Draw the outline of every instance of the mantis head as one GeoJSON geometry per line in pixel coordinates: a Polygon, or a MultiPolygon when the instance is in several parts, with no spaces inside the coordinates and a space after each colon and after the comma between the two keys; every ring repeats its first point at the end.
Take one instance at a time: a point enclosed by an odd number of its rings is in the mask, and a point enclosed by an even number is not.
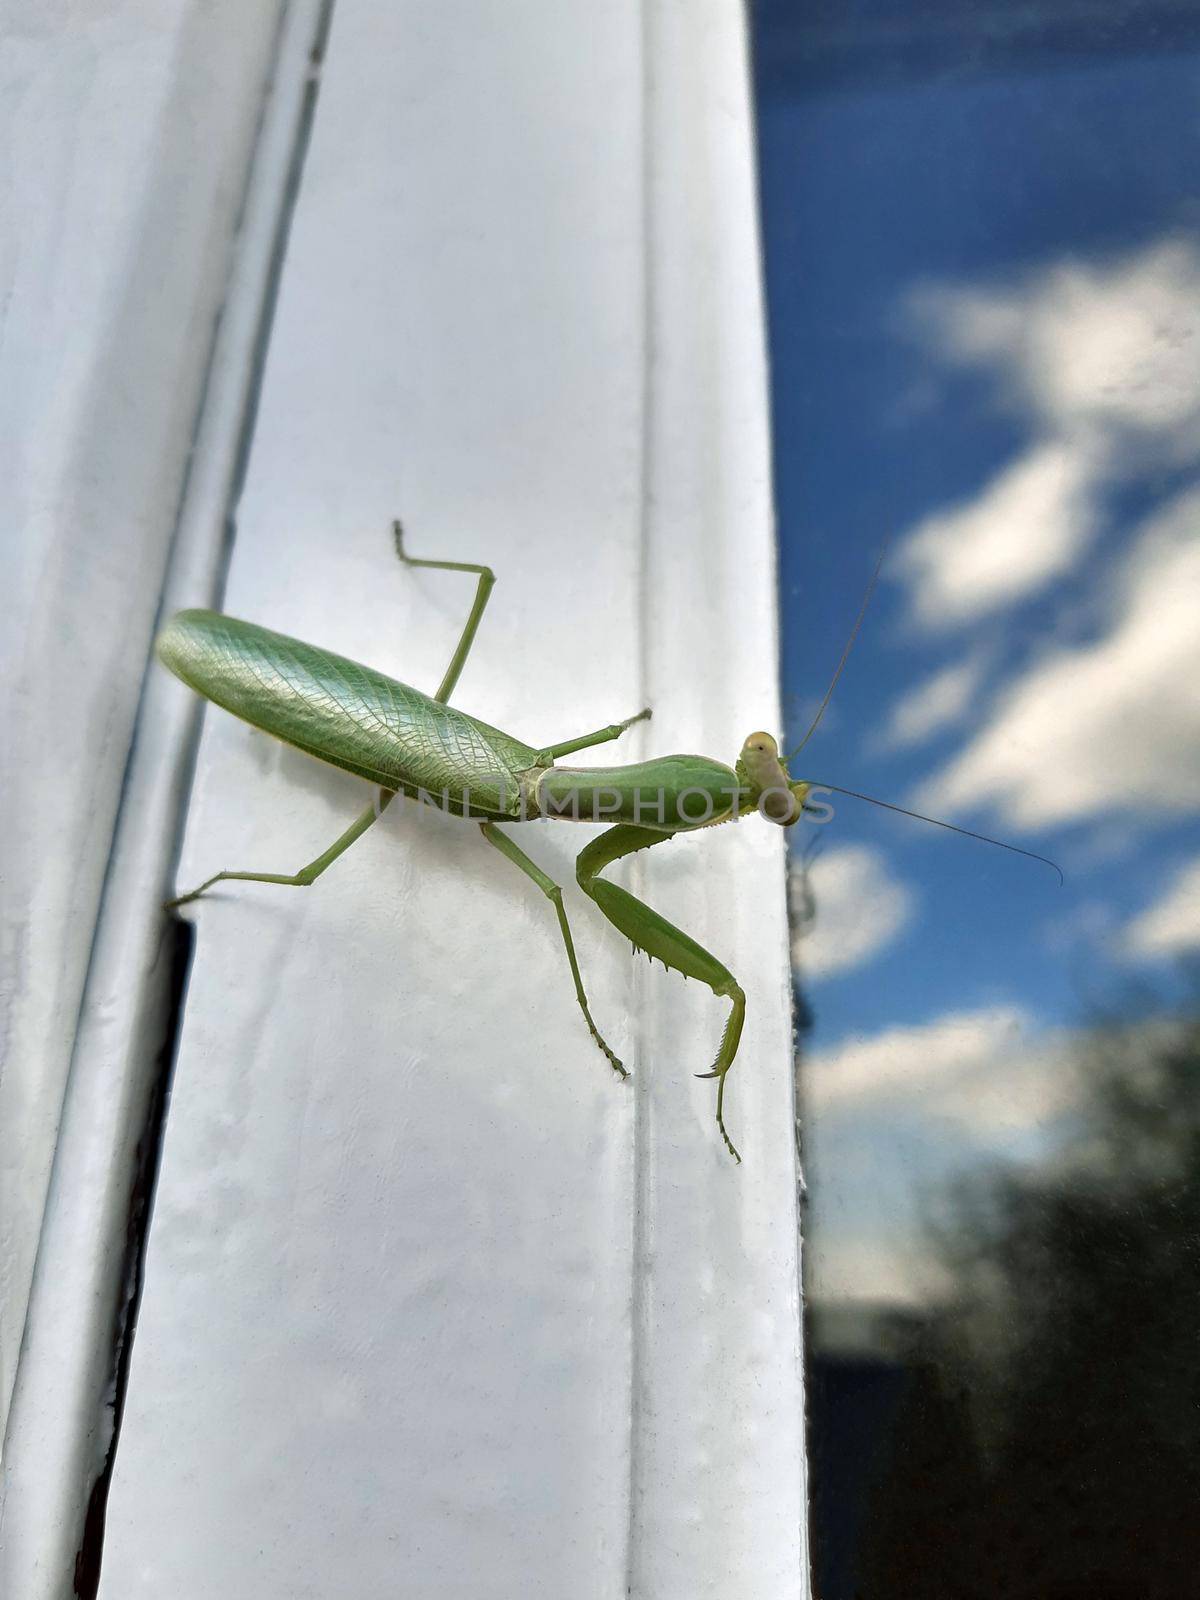
{"type": "Polygon", "coordinates": [[[799,820],[805,799],[812,785],[806,782],[791,782],[777,743],[770,734],[760,731],[752,734],[746,739],[736,765],[738,776],[748,794],[750,801],[766,819],[788,828],[799,820]]]}

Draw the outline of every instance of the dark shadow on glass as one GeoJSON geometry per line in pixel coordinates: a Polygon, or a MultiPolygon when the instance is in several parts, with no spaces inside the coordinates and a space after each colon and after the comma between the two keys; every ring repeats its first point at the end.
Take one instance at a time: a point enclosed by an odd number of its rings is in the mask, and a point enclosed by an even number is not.
{"type": "Polygon", "coordinates": [[[1200,994],[1188,1016],[1096,1027],[1078,1049],[1079,1080],[1088,1086],[1074,1137],[1052,1165],[972,1175],[941,1196],[929,1232],[953,1285],[949,1298],[920,1321],[863,1317],[854,1329],[829,1327],[818,1309],[810,1315],[810,1444],[815,1488],[812,1515],[816,1592],[821,1600],[1183,1600],[1197,1592],[1200,1557],[1200,994]]]}

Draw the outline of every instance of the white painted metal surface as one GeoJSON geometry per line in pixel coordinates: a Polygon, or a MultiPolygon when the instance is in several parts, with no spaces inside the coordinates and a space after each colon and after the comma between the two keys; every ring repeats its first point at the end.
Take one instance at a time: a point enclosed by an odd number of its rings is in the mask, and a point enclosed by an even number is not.
{"type": "MultiPolygon", "coordinates": [[[[112,1449],[114,1380],[120,1345],[114,1348],[130,1286],[127,1237],[133,1180],[156,1079],[169,1006],[169,927],[161,912],[188,775],[182,756],[195,715],[155,672],[140,686],[140,673],[113,704],[137,719],[79,1017],[8,1426],[0,1516],[0,1594],[43,1600],[88,1593],[84,1527],[112,1449]]],[[[237,216],[236,252],[228,227],[204,242],[225,252],[214,301],[221,306],[217,334],[197,372],[166,342],[142,373],[167,414],[187,380],[204,402],[199,432],[182,446],[176,468],[187,489],[177,521],[175,499],[164,508],[161,540],[172,549],[163,605],[215,593],[247,414],[254,398],[256,359],[288,197],[288,176],[303,134],[310,55],[319,37],[320,7],[315,0],[292,0],[276,46],[274,25],[261,36],[260,76],[240,88],[254,100],[241,157],[255,160],[249,185],[243,171],[227,201],[237,216]]],[[[208,42],[251,61],[250,11],[207,6],[192,20],[208,42]]],[[[144,625],[142,669],[152,623],[132,597],[101,620],[103,638],[144,625]]],[[[227,156],[222,130],[244,120],[241,106],[209,98],[213,163],[227,156]]],[[[229,83],[196,43],[194,60],[179,73],[206,78],[209,96],[229,83]]],[[[82,734],[77,758],[85,766],[107,752],[100,729],[82,734]]],[[[192,191],[176,177],[175,200],[182,207],[192,191]]],[[[115,500],[126,486],[117,478],[103,484],[115,500]]],[[[138,414],[148,440],[157,438],[152,421],[138,414]]],[[[104,527],[120,550],[121,523],[104,527]]],[[[101,434],[108,419],[103,413],[88,420],[101,434]]],[[[125,111],[136,118],[139,103],[133,95],[125,111]]],[[[81,672],[97,659],[82,651],[81,672]]],[[[167,139],[173,165],[182,158],[167,139]]]]}
{"type": "MultiPolygon", "coordinates": [[[[759,819],[672,844],[638,862],[629,883],[724,958],[747,989],[751,1011],[727,1110],[746,1165],[729,1163],[713,1124],[713,1085],[693,1080],[714,1055],[725,1003],[640,961],[570,886],[567,899],[593,1008],[636,1077],[615,1083],[580,1023],[549,907],[471,828],[400,804],[309,892],[241,885],[202,903],[109,1519],[102,1596],[355,1595],[760,1600],[804,1593],[802,1419],[782,836],[759,819]]],[[[731,761],[749,730],[778,723],[763,361],[743,19],[731,0],[603,0],[590,7],[339,0],[290,244],[224,607],[434,685],[472,598],[469,579],[400,569],[388,551],[387,519],[402,512],[417,552],[492,563],[500,578],[456,702],[533,741],[564,738],[653,703],[656,721],[626,739],[624,755],[696,749],[731,761]]],[[[292,871],[330,842],[362,803],[362,788],[214,713],[206,718],[179,880],[185,885],[222,865],[292,871]]],[[[521,844],[566,886],[589,828],[518,829],[521,844]]],[[[186,691],[164,682],[163,703],[186,716],[186,691]]]]}
{"type": "Polygon", "coordinates": [[[217,317],[228,276],[231,242],[278,22],[278,0],[59,0],[54,4],[13,1],[0,12],[0,588],[3,599],[2,722],[6,765],[0,840],[2,970],[0,983],[0,1433],[7,1415],[71,1054],[142,681],[217,317]]]}

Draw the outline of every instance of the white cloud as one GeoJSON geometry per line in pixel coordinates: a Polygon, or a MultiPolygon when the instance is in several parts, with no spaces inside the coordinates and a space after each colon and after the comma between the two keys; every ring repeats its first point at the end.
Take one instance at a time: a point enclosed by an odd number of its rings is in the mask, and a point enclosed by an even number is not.
{"type": "Polygon", "coordinates": [[[1095,526],[1094,471],[1088,454],[1073,444],[1055,441],[1034,447],[995,477],[973,501],[924,519],[901,547],[894,570],[909,582],[912,612],[919,625],[929,630],[958,626],[1039,590],[1070,569],[1095,526]]]}
{"type": "Polygon", "coordinates": [[[827,1312],[830,1305],[863,1307],[862,1318],[839,1324],[837,1331],[843,1336],[871,1337],[871,1321],[867,1307],[877,1312],[890,1307],[899,1310],[924,1307],[944,1297],[952,1285],[951,1277],[929,1243],[912,1224],[847,1234],[837,1229],[831,1237],[805,1244],[805,1291],[813,1303],[827,1312]]]}
{"type": "Polygon", "coordinates": [[[1000,1006],[947,1014],[930,1023],[892,1028],[872,1036],[853,1037],[835,1048],[810,1054],[801,1065],[805,1108],[819,1115],[852,1101],[860,1102],[895,1096],[923,1096],[946,1081],[993,1062],[1003,1051],[1011,1051],[1031,1025],[1028,1015],[1016,1006],[1000,1006]]]}
{"type": "Polygon", "coordinates": [[[990,721],[963,752],[910,797],[914,808],[942,815],[985,804],[1025,829],[1120,814],[1131,821],[1148,812],[1188,810],[1200,801],[1200,488],[1184,493],[1145,524],[1115,586],[1112,629],[1097,642],[1051,653],[1016,681],[997,706],[990,721]]]}
{"type": "Polygon", "coordinates": [[[851,1038],[832,1050],[817,1052],[801,1062],[804,1114],[819,1123],[831,1114],[844,1112],[854,1120],[884,1113],[899,1126],[909,1120],[953,1126],[969,1145],[995,1144],[1050,1127],[1079,1103],[1080,1085],[1072,1051],[1074,1036],[1066,1032],[1037,1030],[1029,1014],[1018,1006],[1003,1005],[943,1015],[925,1024],[895,1027],[869,1037],[851,1038]]]}
{"type": "Polygon", "coordinates": [[[983,658],[977,655],[946,668],[928,678],[900,700],[893,709],[886,728],[877,742],[880,748],[890,750],[909,748],[956,724],[965,716],[982,683],[984,668],[983,658]]]}
{"type": "Polygon", "coordinates": [[[1130,923],[1126,930],[1126,947],[1134,956],[1161,957],[1176,955],[1200,947],[1200,857],[1180,870],[1165,894],[1130,923]]]}
{"type": "Polygon", "coordinates": [[[807,887],[800,868],[793,866],[791,884],[793,907],[800,925],[793,941],[793,959],[807,979],[818,980],[846,972],[867,962],[902,932],[912,919],[915,899],[905,884],[892,875],[881,852],[865,846],[849,846],[820,857],[807,868],[807,887]],[[812,907],[800,902],[811,895],[812,907]]]}
{"type": "Polygon", "coordinates": [[[1040,270],[1007,288],[922,287],[909,296],[909,315],[933,358],[945,365],[981,368],[994,374],[1007,405],[1030,424],[1034,442],[966,503],[931,515],[918,524],[898,551],[896,570],[909,583],[912,617],[925,629],[953,628],[1039,592],[1076,564],[1100,526],[1103,492],[1112,484],[1155,465],[1184,466],[1200,459],[1200,250],[1186,241],[1168,240],[1129,257],[1097,266],[1067,261],[1040,270]]]}
{"type": "Polygon", "coordinates": [[[1053,1033],[1015,1042],[999,1050],[993,1059],[977,1065],[947,1084],[931,1107],[932,1114],[947,1122],[957,1123],[971,1139],[995,1142],[1049,1128],[1081,1106],[1081,1085],[1068,1034],[1053,1033]]]}
{"type": "Polygon", "coordinates": [[[1170,239],[1100,266],[1069,259],[1034,272],[1012,287],[984,289],[925,285],[911,296],[909,308],[919,328],[944,361],[995,370],[1012,404],[1039,420],[1045,431],[1062,438],[1112,446],[1118,434],[1126,450],[1140,442],[1155,458],[1186,462],[1200,454],[1200,249],[1186,240],[1170,239]]]}

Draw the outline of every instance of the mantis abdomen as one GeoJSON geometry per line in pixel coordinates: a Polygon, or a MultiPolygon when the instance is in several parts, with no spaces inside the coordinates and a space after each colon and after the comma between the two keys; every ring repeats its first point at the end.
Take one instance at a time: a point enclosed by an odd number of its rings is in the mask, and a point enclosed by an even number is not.
{"type": "Polygon", "coordinates": [[[515,738],[378,671],[264,627],[207,610],[192,609],[174,615],[156,642],[159,659],[189,686],[219,706],[282,741],[383,788],[415,796],[420,789],[437,797],[450,811],[481,819],[518,819],[522,813],[518,775],[534,766],[538,751],[515,738]]]}

